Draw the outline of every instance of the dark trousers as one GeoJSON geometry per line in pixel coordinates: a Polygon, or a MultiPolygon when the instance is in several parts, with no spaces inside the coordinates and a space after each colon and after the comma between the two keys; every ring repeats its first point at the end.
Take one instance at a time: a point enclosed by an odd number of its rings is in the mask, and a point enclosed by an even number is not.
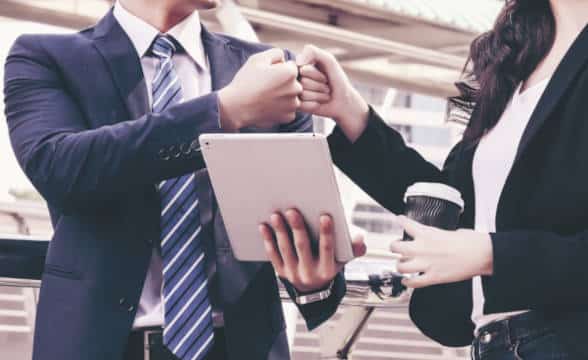
{"type": "Polygon", "coordinates": [[[566,350],[553,330],[547,327],[543,321],[531,312],[519,315],[503,320],[494,322],[480,329],[479,333],[472,345],[472,360],[575,360],[566,350]]]}
{"type": "MultiPolygon", "coordinates": [[[[145,344],[143,333],[141,332],[133,332],[129,337],[128,345],[125,351],[124,360],[145,360],[144,351],[145,344]]],[[[150,336],[149,344],[150,356],[149,360],[179,360],[163,345],[163,341],[161,333],[150,336]]],[[[215,329],[214,343],[213,347],[207,356],[205,360],[227,360],[228,358],[226,348],[226,343],[223,329],[215,329]]]]}

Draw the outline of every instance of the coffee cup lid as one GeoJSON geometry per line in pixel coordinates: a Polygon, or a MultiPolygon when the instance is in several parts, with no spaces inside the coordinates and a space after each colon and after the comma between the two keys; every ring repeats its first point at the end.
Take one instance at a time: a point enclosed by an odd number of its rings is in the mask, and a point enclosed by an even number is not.
{"type": "Polygon", "coordinates": [[[405,204],[408,197],[423,196],[431,197],[449,201],[459,206],[463,211],[464,207],[464,200],[463,200],[460,192],[456,189],[450,186],[440,183],[426,183],[422,182],[420,183],[416,183],[409,187],[406,192],[404,198],[405,204]]]}

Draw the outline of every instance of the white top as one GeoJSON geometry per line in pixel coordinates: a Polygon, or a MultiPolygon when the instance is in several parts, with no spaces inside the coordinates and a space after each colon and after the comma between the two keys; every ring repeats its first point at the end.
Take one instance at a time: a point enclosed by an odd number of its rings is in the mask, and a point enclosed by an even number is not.
{"type": "MultiPolygon", "coordinates": [[[[521,93],[519,86],[496,126],[483,137],[480,142],[475,154],[472,167],[475,195],[475,230],[480,232],[489,233],[496,231],[496,214],[498,205],[503,188],[513,165],[523,133],[550,79],[548,78],[521,93]]],[[[473,280],[473,306],[472,319],[478,329],[491,322],[524,312],[488,314],[483,314],[484,302],[485,302],[481,278],[476,276],[473,280]]]]}
{"type": "MultiPolygon", "coordinates": [[[[210,68],[201,38],[202,29],[198,12],[194,13],[175,26],[167,33],[175,38],[184,49],[186,53],[179,53],[173,56],[174,66],[181,83],[183,95],[183,101],[190,100],[204,95],[212,91],[210,68]]],[[[147,55],[151,45],[160,32],[148,23],[129,12],[117,1],[114,7],[114,16],[129,37],[141,60],[141,64],[147,86],[150,104],[152,100],[152,80],[155,75],[159,59],[147,55]]],[[[160,326],[164,325],[164,316],[162,300],[162,260],[160,254],[154,249],[153,254],[140,300],[133,329],[160,326]]]]}

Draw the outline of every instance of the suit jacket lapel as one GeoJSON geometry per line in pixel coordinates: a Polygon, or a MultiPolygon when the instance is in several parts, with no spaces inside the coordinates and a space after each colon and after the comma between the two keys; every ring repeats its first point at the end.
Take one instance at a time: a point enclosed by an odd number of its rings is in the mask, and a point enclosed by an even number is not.
{"type": "Polygon", "coordinates": [[[127,35],[116,20],[111,10],[96,26],[94,32],[94,44],[106,62],[110,71],[113,81],[127,109],[131,119],[136,119],[142,116],[149,111],[149,98],[139,56],[136,52],[134,47],[127,35]]]}
{"type": "Polygon", "coordinates": [[[588,60],[588,25],[580,34],[560,63],[533,113],[521,140],[518,150],[516,159],[518,160],[527,148],[539,130],[555,109],[563,96],[571,85],[577,74],[584,66],[588,60]]]}
{"type": "Polygon", "coordinates": [[[242,50],[231,45],[227,39],[210,32],[203,26],[202,31],[202,39],[205,51],[208,57],[211,68],[212,86],[213,91],[219,90],[228,85],[246,60],[242,50]]]}

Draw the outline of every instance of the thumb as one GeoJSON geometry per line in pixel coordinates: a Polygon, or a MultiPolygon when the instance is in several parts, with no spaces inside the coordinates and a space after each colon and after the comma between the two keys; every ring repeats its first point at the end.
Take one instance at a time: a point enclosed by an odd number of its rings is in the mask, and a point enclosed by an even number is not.
{"type": "Polygon", "coordinates": [[[398,215],[397,220],[399,224],[404,230],[407,234],[414,238],[420,237],[420,236],[424,231],[427,227],[413,220],[408,218],[405,216],[399,216],[398,215]]]}
{"type": "Polygon", "coordinates": [[[260,54],[263,60],[262,61],[268,65],[281,63],[285,62],[285,54],[283,50],[281,49],[276,48],[272,48],[272,49],[266,51],[260,54]]]}
{"type": "Polygon", "coordinates": [[[301,53],[297,57],[296,62],[298,66],[301,66],[318,64],[325,68],[329,69],[333,67],[333,66],[336,61],[333,55],[330,53],[313,45],[306,45],[301,53]]]}
{"type": "Polygon", "coordinates": [[[366,245],[364,241],[364,237],[362,235],[358,235],[353,239],[352,244],[353,251],[354,257],[361,257],[365,255],[367,250],[367,249],[366,245]]]}
{"type": "Polygon", "coordinates": [[[297,66],[301,67],[307,65],[313,65],[316,61],[317,54],[316,49],[314,46],[310,45],[306,45],[301,53],[297,55],[296,60],[296,62],[297,66]]]}

